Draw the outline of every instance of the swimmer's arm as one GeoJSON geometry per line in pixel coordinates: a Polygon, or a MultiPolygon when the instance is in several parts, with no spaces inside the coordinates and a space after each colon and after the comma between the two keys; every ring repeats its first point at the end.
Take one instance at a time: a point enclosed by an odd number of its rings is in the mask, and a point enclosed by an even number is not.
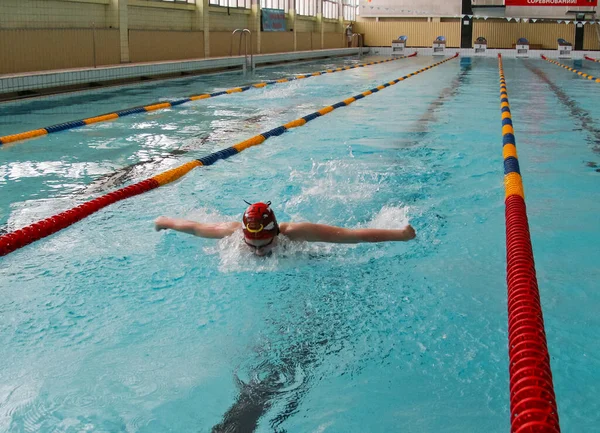
{"type": "Polygon", "coordinates": [[[378,242],[397,241],[408,241],[415,238],[416,234],[412,226],[408,225],[402,229],[349,229],[333,226],[309,223],[282,223],[280,227],[281,233],[292,240],[315,242],[344,243],[378,242]]]}
{"type": "Polygon", "coordinates": [[[171,218],[161,216],[155,220],[155,229],[158,231],[165,229],[170,229],[186,233],[205,238],[218,239],[232,235],[237,230],[242,227],[240,222],[210,223],[200,223],[188,220],[171,218]]]}

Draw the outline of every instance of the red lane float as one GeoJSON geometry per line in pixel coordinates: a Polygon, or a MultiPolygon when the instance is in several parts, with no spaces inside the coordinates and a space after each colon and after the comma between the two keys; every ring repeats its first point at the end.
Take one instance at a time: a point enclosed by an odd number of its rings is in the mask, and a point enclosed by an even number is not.
{"type": "Polygon", "coordinates": [[[82,204],[74,208],[37,222],[5,235],[0,236],[0,256],[3,256],[13,251],[52,234],[73,224],[107,206],[118,201],[140,194],[158,187],[159,185],[157,181],[153,179],[148,179],[141,182],[120,189],[82,204]]]}
{"type": "Polygon", "coordinates": [[[507,262],[508,311],[509,365],[511,421],[511,433],[560,433],[560,429],[541,306],[522,182],[516,149],[516,143],[501,56],[499,54],[500,88],[503,134],[506,197],[505,206],[507,262]]]}

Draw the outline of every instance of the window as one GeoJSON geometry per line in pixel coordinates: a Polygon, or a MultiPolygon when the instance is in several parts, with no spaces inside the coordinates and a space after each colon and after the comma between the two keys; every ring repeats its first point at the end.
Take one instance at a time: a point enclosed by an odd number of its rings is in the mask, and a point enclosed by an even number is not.
{"type": "Polygon", "coordinates": [[[289,9],[289,4],[288,0],[260,0],[260,4],[261,8],[279,9],[283,10],[287,13],[289,9]]]}
{"type": "Polygon", "coordinates": [[[174,3],[191,4],[193,4],[197,1],[195,0],[150,0],[153,1],[158,1],[174,3]]]}
{"type": "Polygon", "coordinates": [[[316,0],[296,0],[296,12],[298,15],[311,16],[316,16],[316,0]]]}
{"type": "Polygon", "coordinates": [[[358,6],[359,1],[357,0],[342,0],[343,4],[343,12],[344,20],[347,21],[356,21],[356,17],[358,13],[358,6]]]}
{"type": "Polygon", "coordinates": [[[323,0],[322,6],[323,8],[323,17],[325,18],[334,19],[338,19],[339,15],[338,10],[338,1],[336,0],[323,0]]]}
{"type": "Polygon", "coordinates": [[[251,5],[250,4],[251,0],[209,0],[209,5],[226,7],[241,8],[245,8],[250,9],[251,5]]]}

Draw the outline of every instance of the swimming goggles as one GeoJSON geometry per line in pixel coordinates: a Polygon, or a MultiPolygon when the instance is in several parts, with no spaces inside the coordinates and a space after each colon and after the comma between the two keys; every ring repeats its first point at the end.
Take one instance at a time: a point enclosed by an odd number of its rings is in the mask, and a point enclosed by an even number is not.
{"type": "Polygon", "coordinates": [[[269,242],[266,244],[259,246],[253,245],[247,242],[246,238],[244,238],[244,243],[255,250],[257,250],[270,246],[273,242],[275,238],[276,237],[272,237],[270,242],[269,242]]]}

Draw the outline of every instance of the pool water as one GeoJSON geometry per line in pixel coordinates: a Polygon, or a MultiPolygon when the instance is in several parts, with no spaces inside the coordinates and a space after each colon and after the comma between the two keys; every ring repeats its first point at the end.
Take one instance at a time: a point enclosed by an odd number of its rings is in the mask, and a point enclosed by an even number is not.
{"type": "MultiPolygon", "coordinates": [[[[197,168],[179,181],[109,207],[52,236],[0,259],[0,432],[432,432],[509,431],[509,413],[502,146],[497,60],[458,58],[388,88],[209,167],[197,168]],[[240,220],[245,201],[271,200],[279,221],[308,221],[352,227],[399,228],[410,222],[418,234],[412,242],[356,245],[292,244],[263,259],[241,246],[240,234],[218,241],[153,230],[153,221],[159,214],[211,222],[240,220]]],[[[542,60],[503,60],[523,178],[562,431],[592,432],[597,428],[600,382],[600,350],[595,342],[600,328],[600,295],[596,289],[600,202],[594,198],[599,180],[600,108],[595,101],[597,85],[542,60]]],[[[185,104],[177,108],[127,117],[0,148],[0,227],[10,231],[103,194],[226,147],[438,61],[430,57],[417,57],[185,104]]],[[[261,70],[255,78],[236,74],[191,78],[3,105],[0,135],[12,133],[169,98],[225,89],[255,80],[320,70],[356,60],[335,60],[261,70]]],[[[600,68],[589,61],[582,66],[592,72],[600,68]]]]}

